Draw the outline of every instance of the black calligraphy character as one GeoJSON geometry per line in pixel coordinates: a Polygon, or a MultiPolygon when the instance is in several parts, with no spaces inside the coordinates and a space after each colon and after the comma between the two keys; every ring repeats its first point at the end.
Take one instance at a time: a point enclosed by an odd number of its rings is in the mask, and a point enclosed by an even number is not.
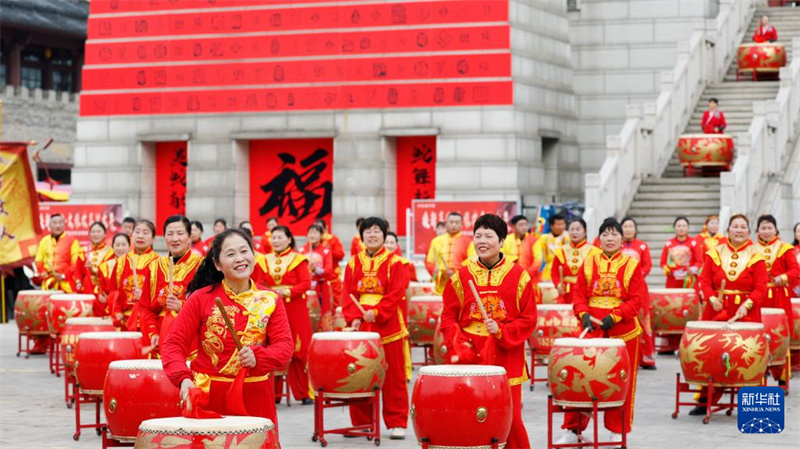
{"type": "Polygon", "coordinates": [[[432,195],[430,193],[427,189],[417,189],[414,195],[414,199],[432,199],[432,195]]]}
{"type": "Polygon", "coordinates": [[[433,160],[433,150],[424,144],[419,147],[414,146],[413,158],[411,163],[415,165],[421,163],[430,164],[433,160]]]}
{"type": "Polygon", "coordinates": [[[293,218],[292,223],[296,223],[305,218],[313,215],[314,218],[323,218],[330,215],[332,202],[332,182],[322,179],[322,175],[329,165],[325,160],[329,154],[327,150],[319,148],[298,163],[294,155],[287,153],[279,153],[278,157],[282,160],[282,169],[280,173],[267,183],[259,187],[269,196],[258,212],[262,216],[273,214],[276,209],[279,216],[284,216],[286,212],[293,218]]]}
{"type": "Polygon", "coordinates": [[[414,176],[414,180],[415,184],[420,185],[431,184],[432,180],[431,181],[429,170],[426,168],[414,168],[413,170],[414,176]]]}

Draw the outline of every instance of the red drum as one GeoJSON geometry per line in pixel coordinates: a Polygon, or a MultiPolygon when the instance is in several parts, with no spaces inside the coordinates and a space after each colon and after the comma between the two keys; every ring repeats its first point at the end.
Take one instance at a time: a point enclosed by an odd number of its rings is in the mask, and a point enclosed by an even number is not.
{"type": "Polygon", "coordinates": [[[769,365],[774,366],[783,365],[786,361],[790,343],[790,329],[785,310],[780,308],[761,308],[761,320],[765,330],[769,347],[770,355],[770,360],[769,365]]]}
{"type": "Polygon", "coordinates": [[[144,358],[142,348],[142,334],[138,332],[92,332],[80,334],[75,355],[75,372],[81,392],[85,394],[102,395],[106,373],[111,362],[118,360],[140,359],[144,358]]]}
{"type": "Polygon", "coordinates": [[[140,425],[144,420],[181,416],[179,389],[170,382],[163,370],[161,360],[123,360],[110,363],[103,390],[104,409],[111,438],[119,440],[135,440],[140,425]]]}
{"type": "Polygon", "coordinates": [[[48,310],[50,315],[49,319],[53,332],[57,334],[63,333],[67,319],[78,317],[88,317],[93,315],[93,304],[96,296],[90,294],[59,294],[51,296],[48,310]]]}
{"type": "Polygon", "coordinates": [[[740,322],[733,323],[710,321],[692,321],[687,324],[680,343],[679,351],[681,368],[684,376],[689,383],[707,384],[710,377],[714,386],[729,387],[760,386],[767,367],[769,355],[767,340],[763,324],[740,322]]]}
{"type": "Polygon", "coordinates": [[[333,325],[333,330],[338,332],[343,330],[347,325],[346,321],[343,314],[341,307],[337,307],[334,312],[332,327],[333,325]]]}
{"type": "Polygon", "coordinates": [[[790,349],[795,350],[800,350],[800,298],[792,298],[791,301],[793,315],[792,320],[792,330],[790,342],[790,349]]]}
{"type": "Polygon", "coordinates": [[[452,448],[489,448],[496,440],[500,447],[504,447],[512,422],[512,406],[511,391],[505,368],[497,366],[465,365],[442,365],[421,367],[413,389],[410,413],[413,427],[419,443],[425,439],[431,447],[452,448]]]}
{"type": "Polygon", "coordinates": [[[687,134],[679,136],[678,149],[678,156],[682,166],[686,168],[697,167],[724,167],[727,171],[732,163],[734,155],[734,141],[732,137],[724,134],[687,134]]]}
{"type": "Polygon", "coordinates": [[[739,46],[737,53],[737,58],[738,72],[777,73],[781,67],[786,66],[787,58],[784,44],[766,42],[764,43],[746,43],[739,46]]]}
{"type": "Polygon", "coordinates": [[[700,304],[699,299],[694,289],[666,288],[650,288],[649,292],[651,307],[651,322],[653,331],[659,335],[681,335],[687,322],[698,320],[700,316],[700,304]]]}
{"type": "Polygon", "coordinates": [[[630,381],[630,360],[624,341],[620,339],[596,338],[587,339],[571,338],[562,338],[554,341],[548,366],[548,380],[554,401],[557,405],[583,408],[592,407],[592,398],[596,396],[599,408],[619,407],[625,403],[630,381]]]}
{"type": "Polygon", "coordinates": [[[233,416],[227,416],[219,419],[191,419],[182,417],[153,419],[145,421],[139,427],[135,445],[135,449],[161,449],[166,448],[177,449],[220,448],[273,449],[280,449],[280,445],[274,424],[269,419],[257,417],[233,416]]]}
{"type": "Polygon", "coordinates": [[[363,397],[371,395],[374,390],[382,386],[387,366],[379,334],[374,332],[323,332],[313,334],[308,353],[307,371],[312,388],[316,391],[322,389],[325,396],[342,398],[353,397],[363,397]]]}
{"type": "Polygon", "coordinates": [[[549,356],[555,339],[573,336],[578,326],[578,320],[574,314],[572,305],[564,304],[541,304],[537,306],[538,314],[536,330],[529,339],[529,343],[534,352],[535,356],[539,358],[545,358],[549,356]]]}
{"type": "Polygon", "coordinates": [[[61,353],[65,369],[68,373],[72,372],[74,365],[74,356],[80,333],[95,332],[111,332],[115,331],[115,327],[111,318],[85,317],[80,318],[71,318],[67,319],[64,330],[61,335],[61,353]]]}
{"type": "Polygon", "coordinates": [[[447,350],[444,344],[444,337],[440,329],[440,319],[437,319],[434,336],[433,343],[433,350],[434,360],[437,365],[441,365],[445,364],[445,358],[447,350]]]}
{"type": "Polygon", "coordinates": [[[306,295],[307,307],[308,309],[312,332],[314,332],[318,329],[321,318],[321,308],[317,292],[314,290],[307,290],[306,295]]]}
{"type": "Polygon", "coordinates": [[[543,304],[557,304],[559,295],[555,285],[551,282],[540,282],[536,285],[538,286],[541,298],[543,304]]]}
{"type": "Polygon", "coordinates": [[[434,336],[437,323],[443,307],[442,296],[416,296],[410,298],[408,316],[408,328],[410,336],[410,343],[417,345],[429,345],[433,344],[434,336]]]}
{"type": "Polygon", "coordinates": [[[407,288],[406,293],[406,298],[412,298],[416,296],[426,296],[433,295],[435,288],[435,284],[431,282],[410,282],[407,288]]]}
{"type": "Polygon", "coordinates": [[[18,293],[14,307],[15,319],[20,333],[25,333],[29,332],[33,335],[49,335],[48,323],[46,317],[46,313],[48,310],[51,296],[62,293],[61,291],[55,290],[23,290],[18,293]]]}

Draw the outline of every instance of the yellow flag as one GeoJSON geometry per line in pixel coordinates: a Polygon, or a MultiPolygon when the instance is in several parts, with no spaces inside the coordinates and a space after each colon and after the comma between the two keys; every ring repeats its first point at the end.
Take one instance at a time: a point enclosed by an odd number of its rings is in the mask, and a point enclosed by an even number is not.
{"type": "Polygon", "coordinates": [[[37,248],[41,229],[38,217],[38,202],[27,154],[27,144],[16,142],[1,142],[0,147],[0,268],[8,269],[32,262],[37,248]]]}

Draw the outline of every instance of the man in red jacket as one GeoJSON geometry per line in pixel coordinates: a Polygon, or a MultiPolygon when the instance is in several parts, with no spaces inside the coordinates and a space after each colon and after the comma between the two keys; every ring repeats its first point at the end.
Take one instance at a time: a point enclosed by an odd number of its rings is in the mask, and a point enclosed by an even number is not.
{"type": "Polygon", "coordinates": [[[708,106],[708,110],[704,112],[701,125],[704,133],[707,134],[722,134],[727,126],[726,120],[722,111],[718,110],[718,100],[715,98],[710,98],[708,106]]]}

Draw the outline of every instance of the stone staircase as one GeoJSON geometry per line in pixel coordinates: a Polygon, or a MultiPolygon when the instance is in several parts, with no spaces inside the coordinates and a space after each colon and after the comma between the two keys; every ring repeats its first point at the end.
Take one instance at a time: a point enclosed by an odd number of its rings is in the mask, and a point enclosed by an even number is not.
{"type": "MultiPolygon", "coordinates": [[[[638,222],[639,238],[650,246],[654,267],[647,279],[648,285],[655,287],[663,287],[665,278],[659,266],[659,262],[664,243],[674,236],[673,221],[678,216],[685,216],[689,219],[691,236],[699,233],[707,215],[718,213],[720,208],[720,186],[718,177],[684,177],[676,152],[671,158],[661,178],[644,178],[627,213],[638,222]]],[[[741,132],[746,132],[752,119],[753,102],[775,99],[779,88],[778,81],[751,82],[749,78],[736,83],[736,61],[734,60],[721,83],[708,84],[695,107],[684,133],[701,133],[700,123],[709,100],[716,97],[719,101],[719,108],[724,112],[728,126],[726,134],[735,135],[741,132]]],[[[762,15],[768,15],[773,25],[777,28],[780,41],[786,44],[787,55],[791,55],[791,38],[800,36],[800,8],[765,8],[757,11],[745,36],[744,42],[749,42],[762,15]]]]}

